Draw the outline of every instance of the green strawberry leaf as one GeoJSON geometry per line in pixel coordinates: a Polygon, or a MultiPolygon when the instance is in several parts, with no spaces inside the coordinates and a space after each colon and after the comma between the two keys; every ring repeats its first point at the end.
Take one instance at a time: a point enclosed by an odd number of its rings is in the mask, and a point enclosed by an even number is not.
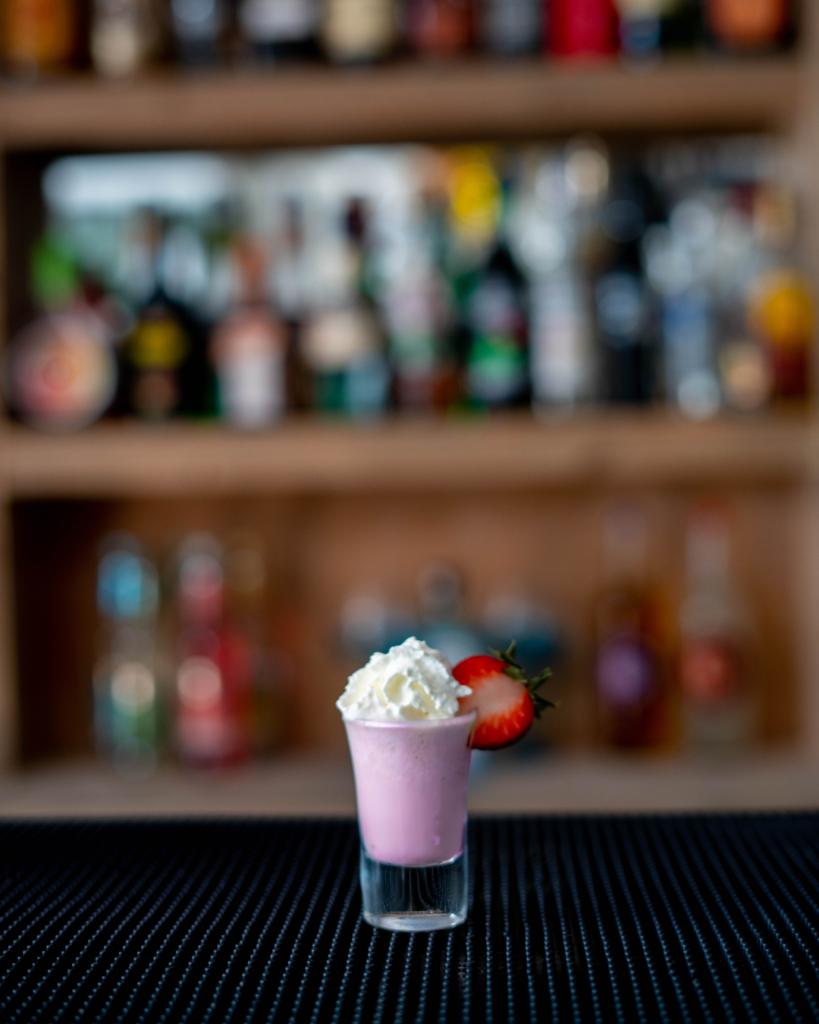
{"type": "Polygon", "coordinates": [[[513,640],[505,651],[489,648],[490,655],[504,662],[505,666],[503,672],[511,678],[523,683],[529,693],[534,705],[535,717],[539,718],[542,711],[548,708],[557,708],[558,704],[550,701],[537,692],[538,688],[553,675],[549,668],[545,668],[537,675],[530,680],[524,669],[515,659],[517,643],[513,640]]]}

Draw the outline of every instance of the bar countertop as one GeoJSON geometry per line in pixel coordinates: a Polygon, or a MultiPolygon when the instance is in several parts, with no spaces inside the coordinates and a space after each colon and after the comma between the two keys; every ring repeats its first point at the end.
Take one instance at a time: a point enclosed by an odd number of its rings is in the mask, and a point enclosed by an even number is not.
{"type": "Polygon", "coordinates": [[[362,923],[357,876],[358,838],[354,822],[344,819],[283,820],[251,819],[6,822],[0,826],[0,1016],[3,1021],[215,1021],[462,1022],[764,1020],[813,1021],[819,1018],[819,815],[779,815],[538,816],[472,819],[469,838],[470,912],[467,924],[448,932],[407,935],[382,932],[362,923]]]}

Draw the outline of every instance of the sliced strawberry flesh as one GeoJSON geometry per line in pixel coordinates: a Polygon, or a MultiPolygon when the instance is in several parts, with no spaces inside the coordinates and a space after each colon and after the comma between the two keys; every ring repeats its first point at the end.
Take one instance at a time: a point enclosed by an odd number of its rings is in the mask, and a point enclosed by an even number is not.
{"type": "Polygon", "coordinates": [[[453,670],[453,674],[459,683],[472,688],[472,694],[459,700],[460,712],[465,713],[477,710],[477,719],[472,744],[476,749],[497,749],[513,743],[528,730],[534,719],[534,705],[524,685],[503,672],[505,665],[498,659],[486,656],[474,656],[459,663],[453,670]]]}

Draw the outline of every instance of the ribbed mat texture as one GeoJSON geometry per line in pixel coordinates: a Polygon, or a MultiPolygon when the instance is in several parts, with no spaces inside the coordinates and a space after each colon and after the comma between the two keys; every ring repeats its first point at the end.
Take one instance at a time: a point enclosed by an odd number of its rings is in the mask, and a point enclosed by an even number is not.
{"type": "Polygon", "coordinates": [[[1,1024],[63,1021],[196,1022],[385,1022],[708,1021],[819,1021],[819,815],[590,817],[483,819],[470,823],[471,912],[468,925],[447,933],[409,936],[376,931],[361,921],[357,874],[358,836],[353,822],[195,821],[8,823],[0,826],[0,1018],[1,1024]]]}

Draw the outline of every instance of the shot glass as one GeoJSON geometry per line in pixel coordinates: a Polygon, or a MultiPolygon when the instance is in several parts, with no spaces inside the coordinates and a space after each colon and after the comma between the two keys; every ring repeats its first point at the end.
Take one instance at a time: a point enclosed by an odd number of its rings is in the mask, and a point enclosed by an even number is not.
{"type": "Polygon", "coordinates": [[[411,932],[449,929],[464,922],[467,915],[467,852],[466,848],[467,788],[475,714],[444,719],[413,722],[387,722],[361,719],[344,721],[354,770],[361,844],[360,873],[364,919],[371,925],[393,931],[411,932]]]}

